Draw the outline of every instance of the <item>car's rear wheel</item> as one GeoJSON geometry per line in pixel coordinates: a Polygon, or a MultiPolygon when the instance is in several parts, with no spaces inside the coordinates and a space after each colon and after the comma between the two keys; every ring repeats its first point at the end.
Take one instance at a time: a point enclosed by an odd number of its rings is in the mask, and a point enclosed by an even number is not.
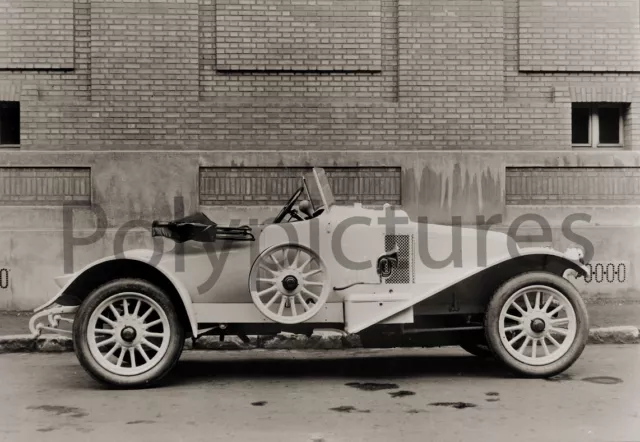
{"type": "Polygon", "coordinates": [[[574,363],[583,351],[588,337],[588,315],[584,303],[575,287],[568,281],[561,277],[548,272],[529,272],[512,278],[499,288],[490,301],[485,318],[485,334],[489,346],[497,358],[518,374],[529,377],[549,377],[564,371],[574,363]]]}
{"type": "Polygon", "coordinates": [[[150,385],[158,381],[171,370],[179,358],[184,344],[184,330],[170,297],[157,287],[145,281],[136,279],[118,279],[98,287],[84,300],[77,312],[73,327],[73,339],[75,352],[81,364],[90,375],[99,381],[112,386],[133,388],[150,385]]]}

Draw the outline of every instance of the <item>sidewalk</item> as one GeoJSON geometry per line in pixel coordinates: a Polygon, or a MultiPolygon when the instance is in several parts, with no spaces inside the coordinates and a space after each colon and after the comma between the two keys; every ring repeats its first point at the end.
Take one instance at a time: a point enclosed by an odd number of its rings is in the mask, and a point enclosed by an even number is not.
{"type": "MultiPolygon", "coordinates": [[[[619,326],[633,326],[640,327],[640,301],[622,301],[620,302],[600,302],[592,304],[587,304],[590,317],[590,328],[597,328],[619,326]]],[[[28,322],[33,312],[27,311],[25,312],[0,312],[0,336],[10,335],[29,334],[28,322]]]]}

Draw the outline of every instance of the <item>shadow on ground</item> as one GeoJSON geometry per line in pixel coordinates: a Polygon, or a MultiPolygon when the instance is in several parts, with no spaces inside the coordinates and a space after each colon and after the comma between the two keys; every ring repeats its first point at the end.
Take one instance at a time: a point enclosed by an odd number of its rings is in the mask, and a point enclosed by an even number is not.
{"type": "Polygon", "coordinates": [[[366,356],[305,358],[301,351],[299,358],[285,357],[271,357],[267,359],[241,358],[230,360],[208,357],[195,358],[183,357],[163,384],[168,385],[181,385],[223,381],[227,379],[285,379],[312,377],[317,378],[354,379],[371,380],[391,377],[395,379],[417,377],[474,377],[485,378],[498,377],[502,378],[512,376],[497,361],[464,355],[456,356],[429,355],[411,356],[402,355],[366,356]]]}

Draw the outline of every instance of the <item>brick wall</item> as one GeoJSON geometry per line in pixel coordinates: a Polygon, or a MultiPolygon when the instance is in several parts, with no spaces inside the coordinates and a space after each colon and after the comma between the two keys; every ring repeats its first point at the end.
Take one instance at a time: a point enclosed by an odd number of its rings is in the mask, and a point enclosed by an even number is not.
{"type": "MultiPolygon", "coordinates": [[[[0,84],[15,89],[21,100],[54,101],[58,103],[89,100],[90,60],[91,35],[90,30],[90,0],[72,0],[61,2],[50,1],[28,2],[20,0],[9,2],[3,2],[3,5],[22,5],[31,4],[31,12],[27,16],[20,14],[0,14],[0,21],[6,27],[9,22],[14,30],[4,35],[7,40],[0,47],[9,48],[15,48],[24,54],[29,54],[22,39],[17,39],[9,44],[7,36],[19,35],[23,26],[29,24],[38,26],[40,33],[31,33],[39,36],[42,40],[48,39],[47,26],[41,26],[42,22],[51,21],[51,9],[57,5],[65,5],[64,11],[71,7],[73,24],[71,28],[73,34],[71,40],[65,40],[72,42],[70,70],[50,70],[41,66],[27,69],[23,67],[14,69],[4,69],[0,66],[0,84]]],[[[45,59],[51,60],[51,54],[61,53],[59,49],[49,48],[46,52],[39,54],[45,59]]],[[[46,42],[41,41],[35,42],[31,40],[35,44],[47,46],[46,42]]],[[[50,127],[48,133],[54,132],[60,128],[50,127]]],[[[60,68],[62,59],[58,59],[56,63],[60,68]]]]}
{"type": "Polygon", "coordinates": [[[640,14],[638,0],[520,0],[519,5],[519,54],[520,70],[527,71],[640,71],[640,14]]]}
{"type": "Polygon", "coordinates": [[[91,205],[91,172],[89,168],[16,167],[0,167],[0,205],[59,205],[63,204],[86,205],[91,205]]]}
{"type": "MultiPolygon", "coordinates": [[[[160,106],[198,100],[198,0],[172,1],[123,1],[115,0],[101,1],[91,0],[91,100],[105,102],[134,101],[138,111],[144,112],[151,102],[157,102],[160,106]]],[[[141,135],[150,127],[131,128],[131,135],[141,135]]],[[[161,115],[161,119],[167,119],[167,115],[161,115]]]]}
{"type": "Polygon", "coordinates": [[[302,2],[295,0],[259,0],[251,2],[239,2],[232,0],[216,0],[216,69],[224,70],[328,71],[381,71],[381,47],[380,0],[328,0],[316,2],[302,2]]]}
{"type": "Polygon", "coordinates": [[[0,5],[0,69],[74,69],[74,19],[73,0],[5,0],[0,5]]]}
{"type": "MultiPolygon", "coordinates": [[[[219,206],[231,205],[248,206],[274,205],[279,206],[293,194],[300,185],[302,176],[309,172],[311,168],[290,168],[254,167],[232,168],[209,167],[200,169],[199,192],[200,204],[219,206]]],[[[402,200],[401,185],[401,170],[397,167],[330,167],[325,169],[329,181],[337,204],[347,204],[357,202],[370,205],[401,204],[402,200]]]]}
{"type": "MultiPolygon", "coordinates": [[[[216,24],[218,5],[216,0],[201,0],[199,9],[200,23],[200,101],[218,101],[222,96],[226,102],[247,102],[254,103],[256,99],[273,103],[287,102],[366,101],[394,102],[397,98],[398,48],[398,5],[396,0],[379,0],[375,3],[379,16],[379,48],[380,58],[377,62],[376,72],[358,71],[338,71],[335,66],[327,66],[326,70],[316,72],[298,68],[291,71],[219,71],[221,66],[216,57],[218,32],[216,24]]],[[[327,46],[336,46],[337,52],[343,52],[340,38],[325,39],[327,46]]],[[[274,35],[283,35],[279,29],[274,35]]],[[[373,10],[371,3],[364,3],[373,10]]],[[[354,11],[358,4],[354,2],[354,11]]]]}
{"type": "Polygon", "coordinates": [[[587,206],[598,205],[640,205],[640,168],[636,167],[563,167],[557,168],[549,167],[545,168],[529,167],[506,167],[506,205],[555,205],[562,206],[583,205],[587,206]]]}
{"type": "MultiPolygon", "coordinates": [[[[116,148],[201,149],[483,149],[570,150],[570,104],[579,88],[585,97],[600,96],[607,87],[622,91],[618,96],[631,104],[639,98],[637,77],[620,54],[626,46],[616,45],[623,40],[635,41],[638,32],[630,1],[600,2],[584,0],[583,15],[567,14],[561,22],[546,20],[550,9],[539,1],[495,0],[420,1],[416,0],[372,0],[329,2],[278,0],[269,10],[278,32],[270,33],[263,48],[256,43],[261,32],[229,17],[257,20],[256,8],[268,3],[238,3],[225,0],[147,0],[113,1],[79,0],[54,2],[19,2],[29,5],[29,14],[12,13],[2,26],[12,26],[5,49],[23,44],[19,30],[45,19],[64,36],[65,45],[47,55],[64,71],[42,67],[0,69],[0,90],[12,90],[22,102],[22,148],[55,150],[116,148]],[[602,38],[603,47],[568,34],[548,48],[545,40],[528,48],[543,52],[519,51],[519,46],[552,23],[558,33],[594,14],[601,9],[611,32],[602,38]],[[592,57],[581,57],[581,74],[566,72],[571,66],[554,65],[559,50],[591,52],[592,57]],[[292,70],[285,62],[274,71],[255,71],[301,51],[297,45],[309,48],[292,70]],[[314,30],[288,48],[280,47],[299,24],[314,30]],[[527,58],[546,63],[547,72],[528,70],[527,58]],[[601,56],[607,56],[607,72],[594,72],[601,56]],[[363,34],[371,29],[367,42],[349,37],[363,34]],[[224,49],[236,37],[244,41],[224,49]],[[619,17],[627,17],[618,27],[612,25],[619,17]],[[245,50],[254,60],[238,58],[245,50]],[[72,52],[72,66],[64,60],[72,52]],[[328,71],[315,71],[326,64],[328,71]]],[[[638,106],[630,105],[625,140],[637,139],[640,119],[635,116],[638,106]]],[[[558,1],[556,7],[572,7],[573,3],[558,1]]]]}
{"type": "MultiPolygon", "coordinates": [[[[226,23],[236,14],[251,21],[257,18],[254,8],[268,3],[237,3],[224,0],[154,1],[118,1],[76,0],[72,2],[33,2],[33,15],[11,14],[13,28],[49,17],[53,5],[62,4],[66,18],[72,10],[73,26],[64,29],[72,34],[74,61],[72,70],[24,69],[0,70],[0,90],[9,90],[22,101],[22,148],[55,150],[116,148],[201,149],[456,149],[570,150],[570,103],[578,96],[634,103],[639,98],[637,77],[623,62],[609,61],[607,73],[584,71],[580,73],[526,71],[521,59],[528,54],[518,50],[527,32],[534,32],[548,12],[544,2],[508,0],[462,1],[375,0],[340,2],[342,9],[329,8],[330,2],[270,2],[278,29],[268,41],[280,44],[297,28],[279,22],[298,10],[314,12],[297,16],[295,23],[319,30],[296,43],[310,48],[294,71],[255,71],[269,65],[255,50],[271,50],[252,45],[258,40],[255,28],[226,23]],[[372,28],[373,39],[350,46],[349,35],[337,37],[338,15],[348,18],[369,13],[361,26],[372,28]],[[230,48],[237,51],[248,50],[256,59],[243,66],[231,52],[219,60],[225,40],[235,34],[245,42],[230,48]],[[346,70],[339,57],[354,57],[353,71],[346,70]],[[321,13],[334,18],[331,27],[322,28],[321,13]],[[315,72],[317,62],[326,62],[331,71],[315,72]]],[[[625,140],[637,139],[640,119],[635,116],[638,106],[630,105],[625,140]]],[[[594,0],[593,8],[606,8],[612,21],[632,6],[622,1],[601,5],[594,0]]],[[[635,18],[630,17],[630,25],[616,30],[623,38],[636,39],[635,18]]],[[[262,54],[277,58],[301,51],[291,49],[262,54]]],[[[599,45],[581,44],[581,49],[599,55],[599,45]]],[[[558,48],[547,48],[542,44],[534,46],[551,57],[558,48]]],[[[564,21],[556,29],[569,29],[564,21]]]]}

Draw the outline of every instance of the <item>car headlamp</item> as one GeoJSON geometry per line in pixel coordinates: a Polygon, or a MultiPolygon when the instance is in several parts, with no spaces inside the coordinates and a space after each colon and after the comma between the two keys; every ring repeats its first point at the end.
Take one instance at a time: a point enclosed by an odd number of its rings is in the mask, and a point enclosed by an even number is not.
{"type": "Polygon", "coordinates": [[[585,256],[584,250],[580,247],[576,246],[572,246],[572,247],[567,248],[564,253],[567,258],[578,262],[583,265],[585,264],[584,256],[585,256]]]}

